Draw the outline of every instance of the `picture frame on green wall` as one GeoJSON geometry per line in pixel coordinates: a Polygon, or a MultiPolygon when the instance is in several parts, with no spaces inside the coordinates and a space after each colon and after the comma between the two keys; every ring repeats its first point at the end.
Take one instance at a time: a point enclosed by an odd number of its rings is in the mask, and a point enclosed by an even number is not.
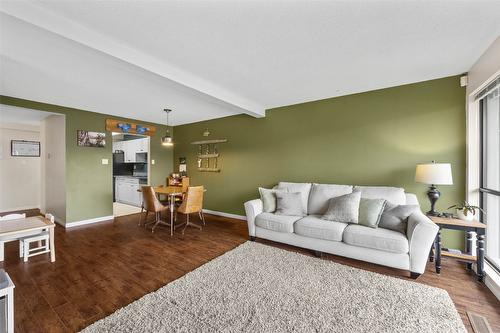
{"type": "Polygon", "coordinates": [[[94,132],[82,130],[77,130],[77,145],[81,147],[89,147],[104,148],[106,143],[105,142],[105,138],[106,134],[104,133],[98,132],[94,132]]]}

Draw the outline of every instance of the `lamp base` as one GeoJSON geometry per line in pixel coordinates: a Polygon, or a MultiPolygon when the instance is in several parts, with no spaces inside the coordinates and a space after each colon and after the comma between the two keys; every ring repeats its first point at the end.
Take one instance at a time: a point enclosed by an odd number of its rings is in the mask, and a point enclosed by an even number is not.
{"type": "Polygon", "coordinates": [[[435,205],[440,196],[441,193],[439,191],[434,185],[431,185],[428,190],[427,195],[431,203],[431,210],[426,213],[427,215],[434,216],[439,216],[440,214],[439,212],[435,210],[435,205]]]}

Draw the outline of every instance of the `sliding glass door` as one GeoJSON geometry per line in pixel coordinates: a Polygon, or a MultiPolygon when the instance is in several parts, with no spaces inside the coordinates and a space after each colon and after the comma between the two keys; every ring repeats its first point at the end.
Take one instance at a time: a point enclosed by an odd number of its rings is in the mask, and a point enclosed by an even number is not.
{"type": "Polygon", "coordinates": [[[486,260],[500,272],[500,79],[497,79],[494,83],[488,86],[483,92],[479,94],[479,100],[481,123],[481,157],[480,204],[486,214],[481,214],[481,220],[487,224],[486,237],[486,260]]]}

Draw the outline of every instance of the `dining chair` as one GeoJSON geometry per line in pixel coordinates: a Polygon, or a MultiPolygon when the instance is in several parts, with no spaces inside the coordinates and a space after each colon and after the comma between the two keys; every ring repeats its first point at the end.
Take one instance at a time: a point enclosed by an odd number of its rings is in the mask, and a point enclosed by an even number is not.
{"type": "MultiPolygon", "coordinates": [[[[20,257],[22,257],[24,262],[27,262],[29,257],[50,252],[49,237],[49,229],[44,229],[38,233],[19,238],[19,247],[20,257]],[[35,243],[33,242],[37,242],[37,247],[33,248],[30,248],[31,243],[35,243]]],[[[45,218],[49,220],[54,223],[55,219],[52,214],[45,214],[45,218]]]]}
{"type": "MultiPolygon", "coordinates": [[[[14,241],[18,239],[17,237],[3,236],[5,237],[0,237],[0,261],[4,261],[4,244],[7,242],[14,241]]],[[[18,219],[26,218],[26,213],[21,213],[23,214],[10,214],[0,217],[0,223],[3,221],[18,219]]]]}
{"type": "Polygon", "coordinates": [[[183,234],[188,226],[198,227],[201,231],[203,227],[190,221],[190,214],[197,213],[199,214],[199,216],[205,226],[205,221],[203,213],[203,206],[204,186],[194,186],[192,187],[188,187],[186,192],[182,203],[176,211],[176,216],[178,212],[179,213],[186,215],[186,223],[176,226],[177,227],[184,225],[183,234]]]}
{"type": "Polygon", "coordinates": [[[164,206],[157,197],[153,187],[151,186],[142,186],[141,190],[143,198],[143,207],[141,208],[141,212],[140,216],[139,225],[142,225],[141,220],[142,222],[142,214],[144,210],[146,214],[144,223],[143,225],[145,226],[149,224],[154,223],[152,229],[152,233],[159,224],[170,226],[170,223],[161,220],[161,213],[169,209],[168,206],[164,206]],[[149,212],[155,213],[155,221],[147,223],[147,217],[149,212]]]}

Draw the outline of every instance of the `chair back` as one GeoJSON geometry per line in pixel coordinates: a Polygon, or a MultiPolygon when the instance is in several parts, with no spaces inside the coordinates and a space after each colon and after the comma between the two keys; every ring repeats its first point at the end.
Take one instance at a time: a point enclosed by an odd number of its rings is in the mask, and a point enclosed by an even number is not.
{"type": "Polygon", "coordinates": [[[204,187],[202,186],[191,186],[193,187],[188,187],[183,201],[181,205],[178,210],[178,211],[182,213],[187,214],[193,213],[201,211],[203,207],[203,203],[204,187]]]}
{"type": "Polygon", "coordinates": [[[144,209],[151,212],[157,212],[161,211],[164,207],[158,199],[152,186],[142,186],[141,188],[143,199],[144,209]]]}
{"type": "Polygon", "coordinates": [[[51,221],[51,223],[54,223],[55,221],[55,219],[53,215],[49,213],[46,213],[45,216],[45,218],[51,221]]]}
{"type": "Polygon", "coordinates": [[[10,214],[0,217],[0,221],[4,221],[18,219],[26,218],[26,214],[24,213],[20,214],[10,214]]]}

